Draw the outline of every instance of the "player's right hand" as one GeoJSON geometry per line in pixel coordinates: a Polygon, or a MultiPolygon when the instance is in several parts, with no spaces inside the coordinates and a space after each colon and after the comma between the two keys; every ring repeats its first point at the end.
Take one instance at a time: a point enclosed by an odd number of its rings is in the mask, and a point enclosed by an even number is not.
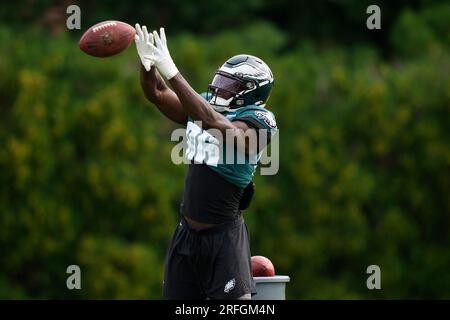
{"type": "Polygon", "coordinates": [[[153,64],[154,59],[153,54],[154,48],[153,44],[154,42],[153,35],[148,33],[146,26],[143,26],[141,30],[140,24],[135,25],[136,32],[135,41],[138,54],[140,58],[142,64],[146,70],[146,71],[150,71],[153,64]]]}

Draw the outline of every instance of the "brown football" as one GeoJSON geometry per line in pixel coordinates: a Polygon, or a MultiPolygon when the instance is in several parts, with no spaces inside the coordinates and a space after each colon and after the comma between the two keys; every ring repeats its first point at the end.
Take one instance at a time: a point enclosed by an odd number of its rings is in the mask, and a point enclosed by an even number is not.
{"type": "Polygon", "coordinates": [[[97,57],[108,57],[119,53],[125,50],[131,43],[135,35],[135,29],[129,24],[119,21],[110,20],[98,23],[91,27],[84,33],[79,42],[79,46],[81,50],[90,55],[97,57]]]}
{"type": "Polygon", "coordinates": [[[254,277],[271,277],[275,275],[275,271],[274,267],[272,263],[267,257],[261,256],[252,256],[251,258],[252,274],[254,277]]]}

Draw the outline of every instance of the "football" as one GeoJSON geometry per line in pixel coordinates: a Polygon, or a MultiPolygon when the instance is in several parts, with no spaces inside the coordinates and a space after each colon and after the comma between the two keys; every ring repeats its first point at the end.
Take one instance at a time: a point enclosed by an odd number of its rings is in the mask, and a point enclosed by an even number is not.
{"type": "Polygon", "coordinates": [[[273,265],[271,261],[267,258],[263,256],[252,256],[251,258],[252,272],[254,277],[271,277],[275,275],[275,270],[273,265]]]}
{"type": "Polygon", "coordinates": [[[119,53],[125,50],[131,43],[135,36],[135,29],[130,25],[124,22],[111,20],[98,23],[91,27],[84,33],[79,42],[79,46],[82,51],[92,56],[99,57],[108,57],[119,53]]]}

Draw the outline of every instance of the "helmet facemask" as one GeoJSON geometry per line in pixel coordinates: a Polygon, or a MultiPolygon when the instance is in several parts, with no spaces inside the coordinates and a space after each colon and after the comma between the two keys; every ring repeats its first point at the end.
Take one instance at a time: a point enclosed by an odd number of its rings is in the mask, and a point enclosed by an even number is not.
{"type": "Polygon", "coordinates": [[[217,111],[221,112],[242,107],[245,101],[241,97],[245,94],[253,90],[258,87],[258,83],[251,79],[246,79],[242,76],[229,74],[220,70],[215,73],[212,83],[208,87],[208,96],[212,98],[209,101],[217,111]]]}

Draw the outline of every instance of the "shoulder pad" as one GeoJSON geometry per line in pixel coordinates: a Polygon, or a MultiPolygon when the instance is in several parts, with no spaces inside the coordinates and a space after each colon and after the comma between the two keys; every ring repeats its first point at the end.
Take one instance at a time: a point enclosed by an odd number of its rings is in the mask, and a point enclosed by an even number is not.
{"type": "Polygon", "coordinates": [[[262,107],[256,106],[247,106],[238,110],[236,116],[233,120],[247,120],[256,121],[263,128],[268,129],[272,131],[277,130],[277,126],[274,114],[270,111],[262,107]]]}

